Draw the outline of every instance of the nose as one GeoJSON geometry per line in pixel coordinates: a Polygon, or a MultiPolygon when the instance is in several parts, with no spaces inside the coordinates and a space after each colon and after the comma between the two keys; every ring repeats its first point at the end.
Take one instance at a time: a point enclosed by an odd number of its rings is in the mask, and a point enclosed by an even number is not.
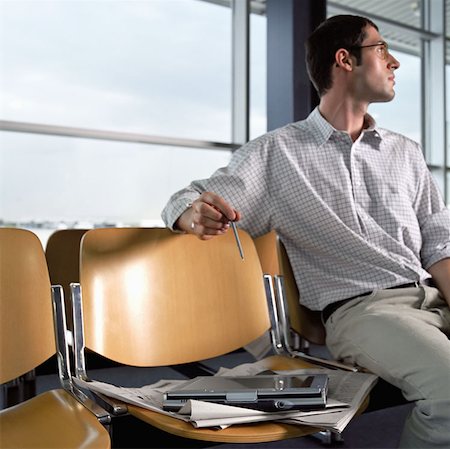
{"type": "Polygon", "coordinates": [[[395,70],[399,68],[400,67],[400,63],[390,52],[389,54],[388,65],[390,69],[395,70]]]}

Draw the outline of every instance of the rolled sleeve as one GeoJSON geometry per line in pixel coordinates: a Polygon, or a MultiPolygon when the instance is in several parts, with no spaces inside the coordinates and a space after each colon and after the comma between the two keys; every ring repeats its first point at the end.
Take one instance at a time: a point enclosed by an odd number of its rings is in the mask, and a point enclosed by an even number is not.
{"type": "Polygon", "coordinates": [[[450,258],[450,210],[444,207],[442,210],[429,216],[422,227],[422,235],[423,239],[422,250],[422,262],[425,269],[427,269],[435,263],[445,258],[450,258]]]}

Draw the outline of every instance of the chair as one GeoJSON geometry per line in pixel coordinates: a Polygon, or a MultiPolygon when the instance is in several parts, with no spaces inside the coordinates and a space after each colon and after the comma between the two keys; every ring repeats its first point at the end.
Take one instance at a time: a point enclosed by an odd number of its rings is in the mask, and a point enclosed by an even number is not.
{"type": "MultiPolygon", "coordinates": [[[[242,347],[264,334],[270,327],[270,323],[262,271],[252,239],[245,232],[240,231],[245,257],[244,262],[240,259],[232,233],[207,241],[202,241],[191,235],[174,234],[168,229],[150,229],[124,228],[120,229],[96,229],[87,232],[82,239],[80,273],[81,289],[73,284],[75,315],[76,373],[79,378],[88,379],[83,360],[84,346],[106,357],[124,364],[139,366],[169,366],[203,360],[225,354],[242,347]],[[85,327],[82,335],[80,323],[85,327]],[[82,299],[82,320],[80,309],[82,299]]],[[[175,435],[198,440],[247,443],[279,440],[315,433],[318,429],[272,422],[233,426],[223,430],[197,429],[190,424],[165,415],[128,404],[129,413],[159,429],[175,435]]],[[[312,367],[309,363],[275,354],[263,360],[268,370],[293,369],[312,367]]]]}
{"type": "Polygon", "coordinates": [[[325,330],[321,320],[320,312],[313,311],[302,305],[299,301],[299,293],[289,260],[284,246],[275,232],[272,231],[254,240],[255,245],[263,271],[273,276],[275,280],[276,302],[277,316],[279,323],[280,344],[286,353],[301,359],[330,368],[337,368],[356,372],[358,368],[331,360],[326,360],[309,355],[307,351],[310,343],[321,345],[325,345],[325,330]]]}
{"type": "MultiPolygon", "coordinates": [[[[108,432],[99,419],[106,424],[108,420],[108,414],[100,414],[96,416],[81,403],[82,397],[77,399],[71,385],[67,355],[67,347],[62,346],[55,339],[55,332],[49,278],[44,252],[40,242],[36,235],[29,231],[15,228],[0,228],[0,383],[5,384],[31,370],[58,352],[61,384],[63,388],[45,392],[24,402],[0,411],[0,448],[110,448],[110,438],[108,432]]],[[[61,304],[53,304],[59,321],[63,319],[61,304]]],[[[97,413],[101,411],[87,400],[85,405],[92,405],[97,413]]],[[[61,332],[60,325],[65,323],[60,322],[57,331],[61,332]]]]}
{"type": "MultiPolygon", "coordinates": [[[[51,234],[46,245],[45,252],[51,283],[53,285],[61,285],[64,291],[64,296],[66,304],[66,310],[71,310],[70,297],[70,290],[69,285],[73,282],[79,282],[79,263],[80,245],[82,237],[88,229],[65,229],[58,230],[51,234]]],[[[67,319],[67,326],[69,330],[73,330],[72,314],[68,314],[67,319]]]]}
{"type": "MultiPolygon", "coordinates": [[[[264,235],[255,239],[255,244],[264,272],[270,273],[275,279],[275,288],[277,295],[277,303],[281,341],[286,352],[292,355],[321,365],[356,371],[359,367],[353,367],[331,360],[323,361],[304,352],[310,343],[318,345],[325,345],[325,329],[322,323],[320,312],[313,311],[302,305],[299,301],[300,296],[286,250],[274,230],[264,235]]],[[[400,390],[382,379],[380,379],[372,391],[370,397],[370,403],[366,410],[371,411],[407,403],[400,390]]]]}

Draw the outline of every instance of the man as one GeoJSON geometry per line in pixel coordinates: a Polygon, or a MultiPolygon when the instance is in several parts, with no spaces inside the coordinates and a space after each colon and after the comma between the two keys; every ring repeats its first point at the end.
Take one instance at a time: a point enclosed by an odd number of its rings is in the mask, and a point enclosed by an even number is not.
{"type": "Polygon", "coordinates": [[[230,221],[236,221],[254,237],[275,229],[286,247],[296,278],[302,303],[313,310],[321,310],[327,334],[327,344],[334,357],[362,366],[400,388],[407,399],[416,403],[405,425],[400,443],[401,447],[450,448],[450,215],[427,168],[418,144],[403,136],[378,127],[367,111],[369,103],[390,101],[394,98],[395,72],[400,64],[390,53],[375,24],[366,18],[344,15],[330,18],[315,30],[307,42],[307,63],[310,76],[320,96],[320,104],[307,119],[268,133],[245,145],[234,154],[228,167],[220,169],[209,179],[195,182],[172,197],[163,212],[164,221],[171,229],[192,233],[205,240],[227,232],[230,221]]]}

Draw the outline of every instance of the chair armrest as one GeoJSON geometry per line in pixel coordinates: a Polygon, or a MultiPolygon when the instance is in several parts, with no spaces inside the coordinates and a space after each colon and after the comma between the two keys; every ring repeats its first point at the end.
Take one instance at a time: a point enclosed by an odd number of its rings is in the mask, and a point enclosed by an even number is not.
{"type": "Polygon", "coordinates": [[[292,357],[299,358],[306,361],[328,368],[335,369],[340,369],[353,372],[358,372],[359,368],[354,366],[348,365],[332,360],[324,359],[308,355],[303,352],[294,350],[289,347],[288,354],[292,357]]]}
{"type": "Polygon", "coordinates": [[[111,424],[111,415],[102,407],[97,403],[90,398],[83,392],[79,388],[74,385],[73,384],[70,392],[78,401],[92,413],[96,416],[99,422],[105,426],[111,424]]]}
{"type": "Polygon", "coordinates": [[[113,399],[107,396],[97,392],[90,391],[90,392],[94,398],[95,402],[101,407],[105,409],[114,416],[120,416],[128,414],[128,408],[126,404],[117,400],[118,399],[113,399]]]}
{"type": "Polygon", "coordinates": [[[74,377],[73,382],[77,396],[78,397],[84,399],[89,399],[93,403],[97,405],[100,409],[104,409],[114,417],[124,415],[128,413],[128,409],[127,404],[123,402],[114,398],[114,399],[107,396],[96,391],[89,389],[89,383],[93,381],[87,378],[82,379],[74,377]]]}

